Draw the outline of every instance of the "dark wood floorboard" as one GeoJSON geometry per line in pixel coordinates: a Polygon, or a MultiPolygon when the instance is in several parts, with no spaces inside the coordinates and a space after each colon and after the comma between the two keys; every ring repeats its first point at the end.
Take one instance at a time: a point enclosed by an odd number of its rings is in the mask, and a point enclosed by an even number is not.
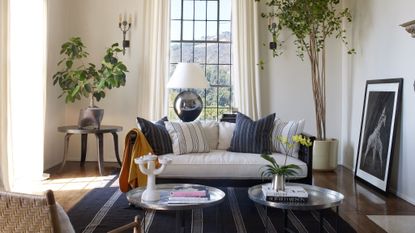
{"type": "MultiPolygon", "coordinates": [[[[340,208],[340,216],[355,228],[357,232],[370,233],[385,232],[365,215],[415,215],[415,206],[399,198],[392,194],[384,195],[376,191],[370,187],[354,179],[353,173],[349,170],[340,166],[333,172],[313,172],[314,180],[314,184],[323,187],[338,191],[344,194],[345,198],[344,202],[340,208]]],[[[63,188],[55,190],[57,202],[61,204],[66,211],[72,207],[95,185],[107,182],[111,177],[106,178],[99,176],[98,168],[96,162],[87,162],[84,167],[80,167],[78,162],[68,162],[63,170],[59,172],[59,167],[55,167],[47,171],[51,176],[49,183],[59,183],[59,180],[76,183],[77,178],[82,181],[84,177],[87,182],[77,187],[74,183],[74,188],[63,188]]],[[[105,163],[105,174],[111,175],[117,173],[119,166],[115,163],[105,163]]]]}

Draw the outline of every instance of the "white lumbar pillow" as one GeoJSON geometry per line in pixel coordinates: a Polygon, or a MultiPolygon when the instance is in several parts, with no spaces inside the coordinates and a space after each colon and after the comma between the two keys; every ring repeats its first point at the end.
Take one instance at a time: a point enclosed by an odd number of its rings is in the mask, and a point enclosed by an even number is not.
{"type": "Polygon", "coordinates": [[[210,120],[206,120],[208,121],[201,121],[201,124],[203,128],[204,132],[206,136],[211,150],[216,150],[218,146],[219,140],[219,123],[216,121],[210,120]]]}
{"type": "Polygon", "coordinates": [[[225,122],[219,122],[219,143],[217,149],[222,150],[227,150],[230,146],[233,135],[233,133],[235,129],[235,123],[225,122]]]}
{"type": "Polygon", "coordinates": [[[281,136],[286,137],[291,143],[292,137],[292,136],[297,135],[303,133],[305,123],[304,119],[299,121],[290,121],[286,122],[281,120],[282,119],[277,118],[274,122],[274,128],[272,134],[272,142],[274,151],[291,156],[298,158],[299,145],[297,142],[296,144],[291,150],[287,151],[286,150],[284,146],[277,140],[277,137],[281,136]]]}
{"type": "Polygon", "coordinates": [[[194,122],[165,122],[166,129],[168,130],[172,143],[173,153],[177,155],[189,153],[209,152],[210,150],[208,141],[201,124],[199,120],[194,122]]]}

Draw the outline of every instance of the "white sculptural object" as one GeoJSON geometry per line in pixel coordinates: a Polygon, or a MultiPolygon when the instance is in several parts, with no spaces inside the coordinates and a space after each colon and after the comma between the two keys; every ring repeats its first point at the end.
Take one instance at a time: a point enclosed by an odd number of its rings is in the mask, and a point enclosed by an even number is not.
{"type": "Polygon", "coordinates": [[[157,158],[157,156],[155,155],[149,154],[136,159],[135,158],[135,163],[137,164],[140,170],[143,174],[147,175],[147,185],[146,189],[143,193],[141,199],[144,201],[156,201],[160,200],[160,193],[155,187],[155,181],[156,175],[158,175],[162,173],[168,163],[169,164],[172,160],[167,158],[161,159],[159,159],[159,163],[161,164],[161,167],[157,169],[155,167],[155,162],[157,158]],[[146,162],[147,163],[147,167],[145,167],[146,162]]]}

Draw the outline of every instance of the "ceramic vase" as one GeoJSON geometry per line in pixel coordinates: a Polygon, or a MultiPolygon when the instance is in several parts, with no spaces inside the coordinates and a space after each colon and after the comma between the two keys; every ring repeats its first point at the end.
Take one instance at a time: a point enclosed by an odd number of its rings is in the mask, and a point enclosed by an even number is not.
{"type": "Polygon", "coordinates": [[[162,173],[166,167],[171,161],[171,160],[167,158],[165,159],[159,159],[160,167],[156,169],[155,166],[155,161],[157,160],[157,156],[155,155],[150,154],[143,156],[134,160],[143,174],[147,175],[147,184],[146,188],[141,197],[142,201],[156,201],[160,200],[160,193],[156,188],[156,181],[155,183],[156,176],[162,173]],[[147,164],[147,167],[144,165],[147,164]]]}

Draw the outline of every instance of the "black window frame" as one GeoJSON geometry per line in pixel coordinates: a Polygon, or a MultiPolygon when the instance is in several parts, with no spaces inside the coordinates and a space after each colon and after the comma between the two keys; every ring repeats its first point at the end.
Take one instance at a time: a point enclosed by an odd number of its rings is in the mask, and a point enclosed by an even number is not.
{"type": "MultiPolygon", "coordinates": [[[[220,35],[220,24],[223,22],[228,22],[230,26],[230,34],[231,36],[232,21],[232,17],[228,20],[224,20],[220,19],[220,2],[223,0],[180,0],[181,6],[180,19],[170,17],[170,25],[173,21],[180,22],[180,40],[174,40],[170,39],[169,49],[171,54],[171,45],[174,43],[180,44],[180,57],[179,62],[195,62],[195,44],[205,44],[204,63],[200,63],[204,69],[204,74],[207,75],[207,65],[217,66],[216,73],[217,80],[215,84],[209,83],[210,87],[216,89],[216,107],[207,106],[207,89],[204,89],[201,97],[204,102],[204,107],[199,119],[203,120],[208,119],[207,112],[208,109],[216,109],[216,115],[214,116],[218,121],[223,113],[232,112],[233,104],[232,70],[232,39],[230,35],[229,40],[221,40],[220,35]],[[195,22],[199,22],[204,20],[205,24],[205,40],[195,40],[195,22]],[[229,88],[229,106],[219,106],[219,88],[229,88]],[[195,12],[196,2],[206,2],[206,8],[205,19],[195,19],[195,12]],[[219,84],[220,66],[223,65],[229,67],[229,84],[219,84]],[[183,37],[184,22],[192,22],[193,28],[193,40],[184,40],[183,37]],[[193,19],[183,19],[184,1],[193,2],[193,19]],[[208,44],[217,44],[217,62],[215,63],[208,62],[208,44]],[[207,2],[217,2],[217,18],[214,20],[208,19],[208,11],[207,2]],[[230,55],[229,63],[224,63],[219,60],[221,59],[220,52],[220,46],[225,44],[229,45],[229,57],[230,55]],[[183,61],[183,43],[192,43],[192,60],[183,61]],[[216,22],[216,40],[208,40],[207,36],[208,34],[208,22],[216,22]]],[[[170,72],[168,73],[172,74],[172,66],[178,65],[178,62],[172,62],[171,57],[169,58],[170,72]]],[[[173,104],[168,98],[168,105],[169,113],[173,108],[173,104]]],[[[199,93],[201,91],[194,90],[199,93]]],[[[178,89],[179,92],[183,90],[178,89]]],[[[173,90],[169,90],[169,92],[173,90]]]]}

